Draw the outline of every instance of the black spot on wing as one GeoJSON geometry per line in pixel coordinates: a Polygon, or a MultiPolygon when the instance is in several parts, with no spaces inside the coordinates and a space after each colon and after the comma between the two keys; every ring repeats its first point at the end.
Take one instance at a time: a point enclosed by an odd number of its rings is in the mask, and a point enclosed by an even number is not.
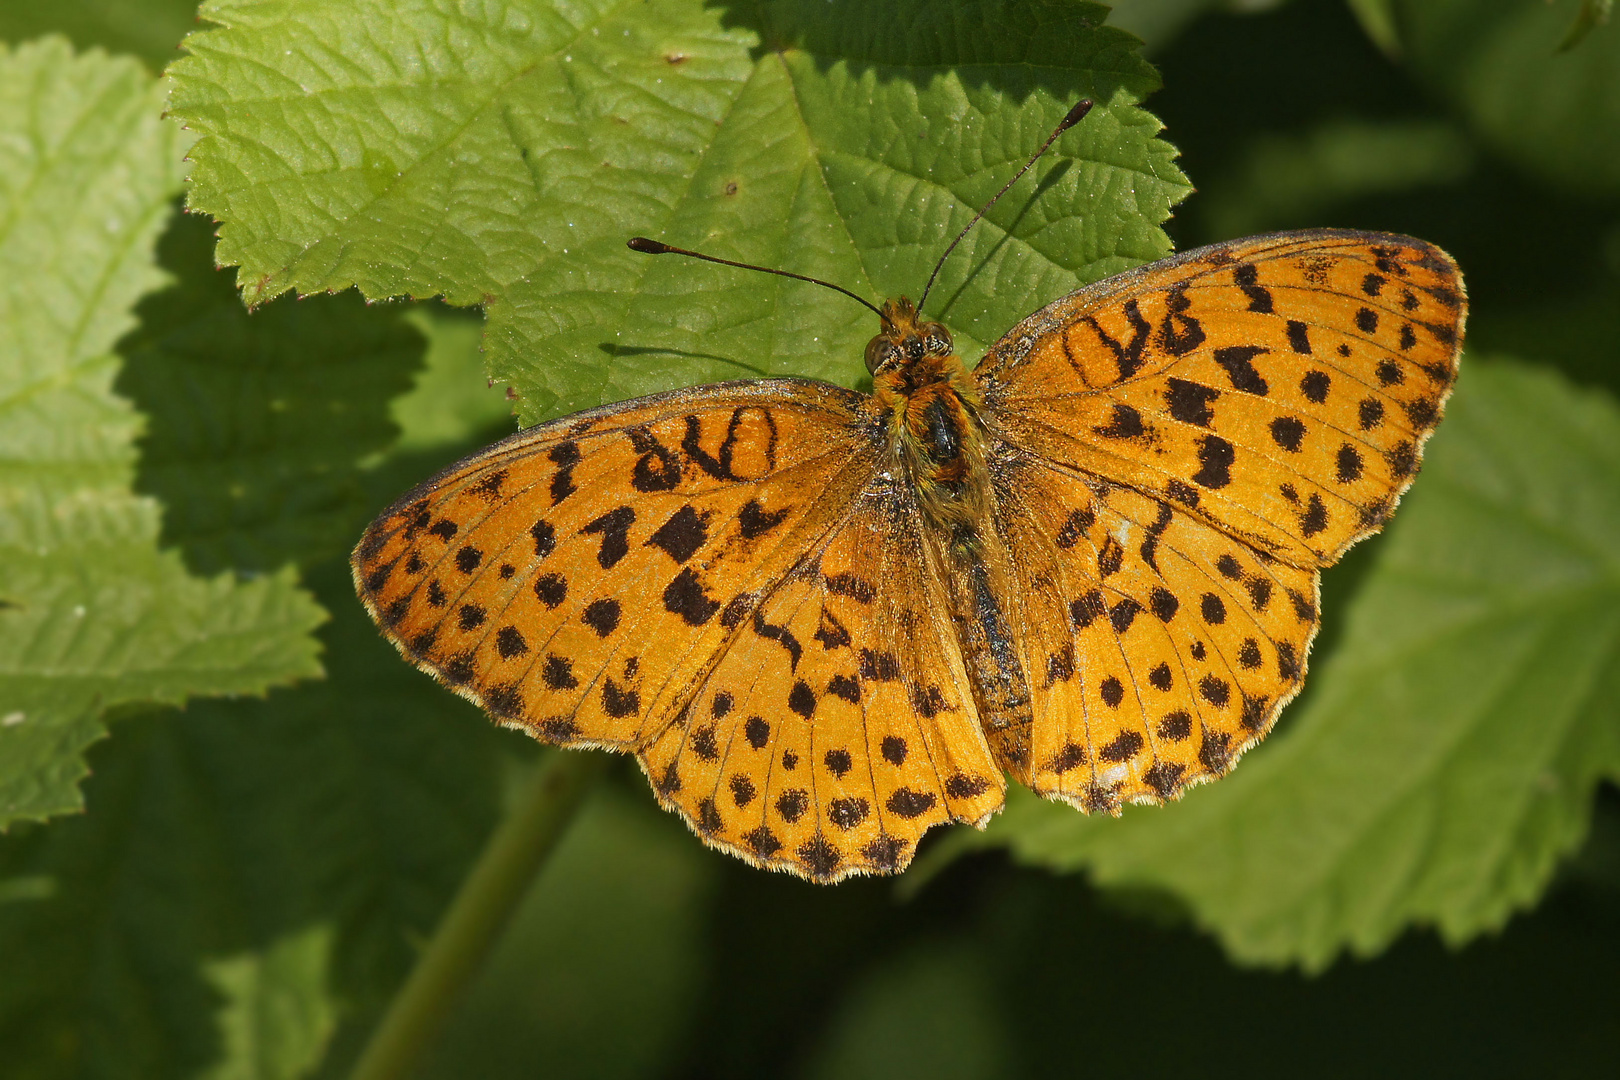
{"type": "Polygon", "coordinates": [[[757,499],[751,499],[743,506],[738,515],[739,534],[745,539],[753,539],[765,534],[779,526],[789,513],[789,507],[767,512],[757,499]]]}
{"type": "Polygon", "coordinates": [[[619,602],[612,598],[602,598],[594,601],[586,607],[581,617],[583,622],[590,627],[601,637],[607,637],[617,629],[620,620],[621,610],[619,602]]]}
{"type": "Polygon", "coordinates": [[[1113,763],[1119,763],[1129,760],[1141,751],[1146,742],[1138,732],[1127,731],[1122,733],[1100,750],[1098,755],[1101,760],[1113,763]]]}
{"type": "Polygon", "coordinates": [[[601,537],[601,546],[597,557],[599,565],[604,569],[610,569],[628,554],[628,529],[636,520],[635,511],[628,506],[620,506],[598,517],[586,525],[580,532],[587,535],[597,535],[601,537]]]}
{"type": "Polygon", "coordinates": [[[1150,607],[1154,614],[1163,622],[1169,622],[1176,614],[1179,608],[1179,599],[1168,590],[1160,586],[1155,586],[1150,592],[1150,607]]]}
{"type": "Polygon", "coordinates": [[[828,592],[853,599],[862,604],[870,604],[875,598],[876,590],[872,583],[849,572],[842,572],[824,577],[824,584],[828,592]]]}
{"type": "Polygon", "coordinates": [[[645,541],[646,545],[660,548],[678,563],[684,563],[708,542],[708,522],[711,516],[708,512],[700,513],[690,504],[685,504],[678,510],[645,541]]]}
{"type": "Polygon", "coordinates": [[[548,457],[559,468],[552,478],[549,491],[553,507],[577,490],[572,480],[572,470],[583,458],[576,443],[570,441],[558,444],[549,451],[548,457]]]}
{"type": "Polygon", "coordinates": [[[764,618],[762,611],[756,609],[752,622],[753,631],[760,637],[777,642],[790,654],[790,669],[796,671],[802,652],[802,646],[794,635],[789,631],[785,625],[779,626],[768,623],[764,618]]]}
{"type": "Polygon", "coordinates": [[[536,559],[543,559],[550,555],[555,548],[555,528],[543,518],[536,521],[529,531],[534,544],[534,551],[536,559]]]}
{"type": "Polygon", "coordinates": [[[1088,508],[1073,511],[1055,536],[1055,541],[1060,548],[1067,549],[1071,548],[1088,533],[1095,523],[1095,513],[1088,508]]]}
{"type": "Polygon", "coordinates": [[[666,447],[644,427],[628,428],[625,433],[640,456],[632,468],[631,485],[635,490],[646,493],[671,490],[679,483],[682,473],[680,457],[676,452],[666,447]]]}
{"type": "Polygon", "coordinates": [[[1236,267],[1234,271],[1234,280],[1249,300],[1248,310],[1252,312],[1271,314],[1274,310],[1273,299],[1269,290],[1258,284],[1258,268],[1253,264],[1246,263],[1236,267]]]}
{"type": "Polygon", "coordinates": [[[909,820],[918,817],[932,809],[938,798],[931,792],[920,792],[907,787],[899,787],[888,799],[886,805],[890,811],[898,816],[909,820]]]}
{"type": "Polygon", "coordinates": [[[560,574],[550,573],[536,578],[533,588],[536,597],[550,609],[556,609],[567,596],[567,581],[560,574]]]}
{"type": "Polygon", "coordinates": [[[1203,427],[1208,427],[1213,418],[1213,412],[1208,406],[1220,396],[1219,391],[1204,385],[1172,377],[1167,380],[1166,400],[1171,417],[1181,422],[1203,427]]]}
{"type": "Polygon", "coordinates": [[[802,680],[797,680],[790,691],[788,699],[788,706],[794,712],[807,719],[813,716],[817,703],[817,699],[813,691],[808,684],[802,680]]]}
{"type": "Polygon", "coordinates": [[[503,660],[507,660],[524,655],[529,651],[527,643],[520,631],[514,626],[509,625],[500,629],[497,633],[496,640],[497,652],[503,660]]]}
{"type": "Polygon", "coordinates": [[[1234,389],[1262,397],[1268,394],[1269,386],[1252,365],[1254,357],[1270,351],[1262,347],[1247,345],[1217,348],[1214,353],[1214,360],[1225,370],[1234,389]]]}
{"type": "Polygon", "coordinates": [[[1286,331],[1291,349],[1296,353],[1304,355],[1313,354],[1306,324],[1297,320],[1288,320],[1286,324],[1286,331]]]}
{"type": "Polygon", "coordinates": [[[720,608],[720,603],[706,595],[701,582],[690,567],[685,567],[667,586],[663,595],[665,609],[672,613],[680,615],[685,622],[692,626],[704,625],[720,608]]]}
{"type": "Polygon", "coordinates": [[[1305,425],[1297,418],[1290,416],[1279,416],[1270,422],[1270,431],[1275,443],[1284,450],[1295,453],[1300,451],[1305,431],[1305,425]]]}
{"type": "Polygon", "coordinates": [[[1108,334],[1094,317],[1086,316],[1081,320],[1088,325],[1115,357],[1120,380],[1128,379],[1140,368],[1151,327],[1141,314],[1137,301],[1133,299],[1126,302],[1121,309],[1132,329],[1132,334],[1128,343],[1121,343],[1108,334]]]}
{"type": "Polygon", "coordinates": [[[1360,402],[1358,408],[1359,428],[1364,431],[1371,430],[1381,425],[1384,415],[1384,406],[1378,399],[1369,397],[1360,402]]]}
{"type": "Polygon", "coordinates": [[[1167,292],[1165,299],[1166,312],[1158,331],[1159,341],[1165,350],[1176,357],[1186,355],[1204,343],[1206,336],[1198,319],[1186,314],[1192,305],[1184,285],[1178,285],[1167,292]]]}
{"type": "Polygon", "coordinates": [[[1105,438],[1120,440],[1132,440],[1144,438],[1148,434],[1139,411],[1129,405],[1115,402],[1112,406],[1111,422],[1106,426],[1093,427],[1096,434],[1105,438]]]}
{"type": "Polygon", "coordinates": [[[1336,456],[1336,477],[1339,483],[1353,483],[1360,479],[1363,472],[1364,464],[1362,456],[1357,449],[1346,442],[1340,446],[1336,456]]]}
{"type": "Polygon", "coordinates": [[[1215,489],[1227,486],[1231,481],[1230,468],[1235,459],[1235,452],[1231,443],[1215,434],[1198,439],[1198,457],[1201,469],[1192,477],[1194,482],[1206,488],[1215,489]]]}

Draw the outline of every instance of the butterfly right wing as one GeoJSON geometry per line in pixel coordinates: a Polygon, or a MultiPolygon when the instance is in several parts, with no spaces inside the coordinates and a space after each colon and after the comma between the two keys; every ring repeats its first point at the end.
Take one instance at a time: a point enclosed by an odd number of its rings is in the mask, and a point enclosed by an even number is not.
{"type": "Polygon", "coordinates": [[[1028,770],[1020,778],[1037,793],[1090,811],[1116,812],[1123,802],[1160,802],[1176,798],[1190,785],[1223,775],[1243,752],[1261,739],[1302,685],[1308,651],[1319,622],[1316,568],[1293,566],[1226,535],[1167,499],[1152,497],[1022,452],[1008,451],[998,465],[1007,480],[997,525],[1012,551],[1017,584],[1012,616],[1028,659],[1032,716],[1028,770]]]}
{"type": "Polygon", "coordinates": [[[1340,230],[1313,230],[1244,238],[1182,253],[1086,287],[1028,317],[993,346],[975,371],[997,436],[1065,466],[1164,498],[1245,543],[1297,566],[1329,567],[1350,546],[1381,527],[1417,473],[1424,443],[1438,425],[1456,375],[1467,306],[1457,265],[1437,247],[1406,236],[1340,230]]]}

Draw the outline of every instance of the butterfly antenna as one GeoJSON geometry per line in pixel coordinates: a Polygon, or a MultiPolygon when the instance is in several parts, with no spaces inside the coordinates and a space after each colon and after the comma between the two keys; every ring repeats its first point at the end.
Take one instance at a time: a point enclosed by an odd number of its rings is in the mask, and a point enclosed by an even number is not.
{"type": "Polygon", "coordinates": [[[882,317],[882,311],[864,298],[840,286],[818,279],[782,270],[734,261],[676,247],[644,237],[637,236],[628,240],[627,245],[631,250],[646,254],[678,254],[723,265],[762,272],[815,284],[837,291],[857,301],[882,317]]]}
{"type": "Polygon", "coordinates": [[[942,254],[933,269],[917,306],[919,314],[946,259],[965,236],[1004,194],[1023,176],[1063,133],[1083,119],[1093,106],[1093,101],[1087,99],[1077,102],[1043,144],[1016,174],[984,205],[967,225],[956,236],[942,254]]]}

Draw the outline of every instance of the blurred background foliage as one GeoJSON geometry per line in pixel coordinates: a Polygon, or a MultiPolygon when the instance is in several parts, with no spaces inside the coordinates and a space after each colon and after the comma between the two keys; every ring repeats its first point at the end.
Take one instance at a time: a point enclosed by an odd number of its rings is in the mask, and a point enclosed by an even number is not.
{"type": "MultiPolygon", "coordinates": [[[[115,392],[143,417],[132,489],[162,508],[158,548],[177,554],[193,577],[267,581],[290,566],[330,620],[318,631],[326,676],[253,699],[197,699],[183,709],[125,701],[103,716],[113,735],[90,748],[84,814],[14,823],[0,841],[0,1072],[21,1077],[338,1076],[348,1068],[537,751],[404,666],[353,602],[344,554],[374,510],[437,467],[512,429],[511,402],[485,379],[478,314],[432,302],[366,304],[351,291],[242,308],[232,272],[216,270],[208,221],[175,214],[156,245],[168,283],[146,291],[116,347],[115,392]]],[[[422,1070],[423,1077],[1016,1076],[1091,1071],[1152,1075],[1609,1075],[1620,1071],[1620,797],[1611,778],[1596,788],[1589,826],[1532,909],[1448,944],[1421,925],[1321,970],[1244,966],[1199,927],[1185,897],[1152,882],[1096,884],[1031,846],[955,832],[933,837],[910,876],[820,889],[709,852],[655,805],[634,765],[621,760],[594,793],[422,1070]]],[[[1471,298],[1469,354],[1517,357],[1563,379],[1573,408],[1609,409],[1620,388],[1620,26],[1600,24],[1559,53],[1585,6],[1575,0],[1294,0],[1290,3],[1126,0],[1109,20],[1139,35],[1165,85],[1146,100],[1196,188],[1164,226],[1179,249],[1269,229],[1330,225],[1409,232],[1441,244],[1465,267],[1471,298]]],[[[15,45],[52,32],[161,71],[196,24],[196,6],[176,0],[0,0],[0,39],[15,45]]],[[[1380,553],[1384,537],[1362,546],[1325,580],[1326,626],[1313,661],[1327,663],[1380,553]]],[[[1620,712],[1610,700],[1592,738],[1620,744],[1620,712]]],[[[310,673],[291,661],[276,682],[310,673]]]]}

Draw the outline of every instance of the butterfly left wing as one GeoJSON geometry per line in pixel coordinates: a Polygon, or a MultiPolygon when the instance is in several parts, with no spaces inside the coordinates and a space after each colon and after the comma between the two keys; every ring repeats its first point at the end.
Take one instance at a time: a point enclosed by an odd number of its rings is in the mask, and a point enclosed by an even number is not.
{"type": "Polygon", "coordinates": [[[768,380],[693,388],[597,409],[531,428],[452,466],[395,502],[367,529],[352,558],[357,591],[384,632],[407,658],[505,723],[553,743],[634,750],[679,714],[707,668],[739,632],[733,598],[786,572],[833,524],[844,505],[876,473],[875,458],[861,428],[862,395],[808,380],[768,380]]]}
{"type": "Polygon", "coordinates": [[[355,585],[372,615],[404,655],[501,721],[551,743],[637,751],[660,799],[711,844],[755,863],[823,881],[904,868],[924,830],[945,820],[981,823],[1001,805],[1005,787],[981,734],[959,651],[921,546],[922,528],[913,494],[878,465],[883,419],[867,396],[804,380],[772,380],[694,388],[583,413],[533,428],[451,467],[400,499],[373,523],[354,552],[355,585]]]}
{"type": "Polygon", "coordinates": [[[706,842],[760,866],[782,869],[825,884],[853,874],[899,872],[910,862],[923,832],[950,820],[982,825],[1003,803],[1005,780],[991,758],[939,583],[929,569],[915,494],[900,480],[880,477],[849,502],[842,520],[786,574],[749,592],[737,605],[739,633],[703,680],[686,712],[639,752],[645,769],[664,805],[680,813],[706,842]]]}

